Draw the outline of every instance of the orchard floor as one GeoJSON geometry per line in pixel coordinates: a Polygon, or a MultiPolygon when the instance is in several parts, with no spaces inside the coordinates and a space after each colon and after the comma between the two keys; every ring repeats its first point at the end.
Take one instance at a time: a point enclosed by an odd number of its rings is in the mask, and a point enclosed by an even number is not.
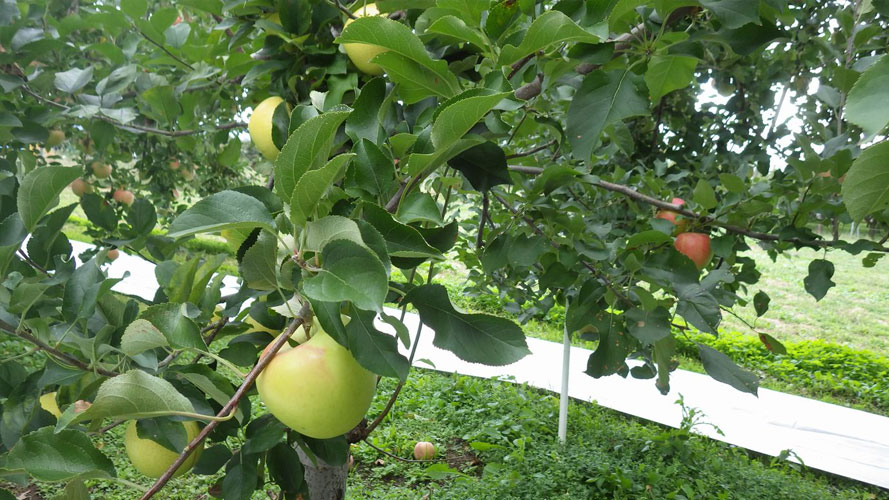
{"type": "MultiPolygon", "coordinates": [[[[771,456],[778,456],[790,451],[790,458],[800,460],[807,466],[889,489],[889,418],[761,388],[758,397],[741,393],[704,375],[678,370],[671,374],[671,393],[665,397],[660,395],[652,380],[623,379],[615,376],[595,380],[583,374],[590,351],[577,347],[571,347],[569,395],[579,401],[591,401],[626,414],[678,428],[683,424],[683,408],[673,403],[681,395],[686,408],[694,408],[703,414],[708,425],[695,427],[695,431],[724,442],[771,456]]],[[[427,327],[420,336],[415,365],[447,373],[456,373],[486,378],[502,378],[555,392],[560,386],[562,348],[560,344],[532,338],[527,339],[533,353],[517,363],[504,367],[490,367],[460,361],[452,353],[433,347],[431,331],[427,327]]],[[[114,287],[116,291],[152,298],[157,286],[152,265],[138,258],[122,254],[109,268],[109,277],[122,277],[128,271],[129,277],[114,287]]],[[[409,314],[404,318],[408,329],[415,334],[419,321],[417,316],[409,314]]],[[[88,247],[85,243],[72,242],[76,254],[88,247]]],[[[549,424],[555,429],[557,422],[554,416],[549,424]]],[[[382,323],[378,327],[384,331],[388,326],[382,323]]]]}

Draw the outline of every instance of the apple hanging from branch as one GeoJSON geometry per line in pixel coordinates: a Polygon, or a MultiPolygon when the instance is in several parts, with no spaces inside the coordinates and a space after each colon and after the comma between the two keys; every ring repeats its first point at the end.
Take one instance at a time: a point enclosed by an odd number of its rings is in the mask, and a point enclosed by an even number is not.
{"type": "MultiPolygon", "coordinates": [[[[361,71],[369,75],[376,76],[382,75],[384,71],[382,67],[370,61],[379,54],[387,51],[388,49],[377,45],[357,43],[345,43],[343,47],[353,64],[361,71]]],[[[379,10],[373,2],[358,9],[353,13],[355,17],[376,16],[380,15],[379,10]]],[[[344,28],[353,22],[353,19],[348,19],[345,23],[344,28]]]]}
{"type": "MultiPolygon", "coordinates": [[[[134,419],[128,423],[125,435],[125,446],[126,452],[133,466],[142,474],[148,477],[157,478],[164,474],[177,458],[179,454],[150,439],[138,437],[137,424],[134,419]]],[[[188,457],[176,471],[173,477],[181,476],[190,470],[196,462],[203,448],[203,442],[188,457]]],[[[182,422],[187,434],[187,441],[191,442],[201,430],[198,423],[194,421],[182,422]]]]}
{"type": "Polygon", "coordinates": [[[276,159],[280,151],[275,145],[272,137],[273,121],[275,111],[280,104],[284,102],[282,98],[277,96],[273,96],[265,99],[260,104],[256,106],[248,122],[248,129],[251,139],[256,147],[266,159],[273,161],[276,159]]]}
{"type": "Polygon", "coordinates": [[[678,235],[674,243],[675,248],[694,262],[699,270],[703,269],[709,262],[712,257],[712,253],[709,235],[701,233],[686,232],[678,235]]]}
{"type": "MultiPolygon", "coordinates": [[[[680,215],[676,212],[671,210],[662,209],[656,213],[655,218],[667,220],[674,224],[676,228],[674,232],[677,234],[687,231],[689,223],[688,219],[682,218],[676,219],[680,215]]],[[[686,203],[684,199],[674,197],[671,201],[671,203],[678,206],[682,206],[686,203]]]]}

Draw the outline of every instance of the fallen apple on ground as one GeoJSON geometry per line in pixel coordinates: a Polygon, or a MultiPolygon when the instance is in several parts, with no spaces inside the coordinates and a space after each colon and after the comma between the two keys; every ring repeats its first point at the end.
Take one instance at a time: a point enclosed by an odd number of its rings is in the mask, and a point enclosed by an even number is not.
{"type": "Polygon", "coordinates": [[[431,442],[421,441],[422,442],[417,442],[414,448],[414,458],[418,460],[429,460],[435,457],[435,446],[431,442]]]}

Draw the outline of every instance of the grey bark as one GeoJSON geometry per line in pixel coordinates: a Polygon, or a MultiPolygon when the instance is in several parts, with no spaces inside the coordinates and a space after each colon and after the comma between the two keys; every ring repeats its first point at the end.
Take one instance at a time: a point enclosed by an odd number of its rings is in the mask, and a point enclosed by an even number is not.
{"type": "Polygon", "coordinates": [[[305,478],[311,500],[343,500],[345,497],[346,483],[346,479],[348,472],[348,463],[338,466],[331,466],[316,456],[317,464],[313,463],[311,459],[296,445],[297,452],[305,470],[305,478]]]}

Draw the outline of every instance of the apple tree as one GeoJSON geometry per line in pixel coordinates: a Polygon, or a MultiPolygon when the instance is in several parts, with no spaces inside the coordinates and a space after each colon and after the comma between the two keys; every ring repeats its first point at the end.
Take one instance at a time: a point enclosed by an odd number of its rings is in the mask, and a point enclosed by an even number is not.
{"type": "MultiPolygon", "coordinates": [[[[666,395],[677,336],[692,328],[717,335],[721,317],[750,302],[762,316],[770,300],[754,261],[742,252],[757,243],[773,256],[803,247],[821,250],[802,286],[818,301],[833,287],[831,250],[859,254],[867,267],[886,254],[889,195],[889,1],[695,0],[384,0],[346,5],[337,0],[0,0],[0,403],[0,480],[22,486],[33,480],[62,483],[70,495],[89,495],[83,481],[123,481],[92,437],[124,423],[128,456],[139,471],[156,479],[141,498],[145,500],[194,466],[213,495],[236,500],[274,483],[281,498],[343,498],[349,445],[367,438],[385,417],[409,373],[420,334],[466,361],[500,366],[529,354],[520,325],[500,317],[455,309],[435,271],[446,258],[461,262],[474,293],[495,295],[523,321],[564,305],[567,329],[598,344],[585,370],[588,375],[647,378],[666,395]],[[118,249],[152,267],[160,287],[148,298],[122,292],[106,270],[118,249]],[[236,255],[238,288],[222,294],[225,256],[195,252],[189,241],[204,233],[222,235],[236,255]],[[382,413],[365,417],[377,376],[401,380],[382,413]],[[62,228],[77,209],[93,248],[77,255],[62,228]],[[845,223],[865,223],[875,236],[850,242],[838,230],[845,223]],[[410,306],[428,327],[411,337],[400,316],[410,306]]],[[[711,377],[755,395],[758,378],[702,344],[700,358],[711,377]]],[[[764,349],[782,352],[780,340],[758,331],[764,349]]]]}

